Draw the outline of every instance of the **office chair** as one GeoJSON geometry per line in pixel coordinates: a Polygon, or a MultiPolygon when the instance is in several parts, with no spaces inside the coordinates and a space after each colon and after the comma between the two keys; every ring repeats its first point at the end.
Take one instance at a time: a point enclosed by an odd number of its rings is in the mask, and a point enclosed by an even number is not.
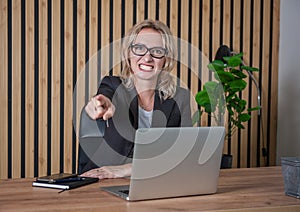
{"type": "Polygon", "coordinates": [[[84,108],[83,107],[80,118],[79,135],[78,161],[78,169],[77,173],[81,174],[91,169],[111,165],[118,165],[130,162],[128,158],[124,156],[119,154],[110,147],[105,140],[104,136],[106,125],[105,121],[101,119],[93,120],[89,117],[84,108]]]}

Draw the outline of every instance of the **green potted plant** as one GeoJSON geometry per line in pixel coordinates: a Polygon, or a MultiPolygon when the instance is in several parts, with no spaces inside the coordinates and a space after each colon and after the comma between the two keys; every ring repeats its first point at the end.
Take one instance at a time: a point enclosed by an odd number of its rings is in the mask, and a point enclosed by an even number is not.
{"type": "MultiPolygon", "coordinates": [[[[244,70],[248,72],[259,71],[257,68],[245,66],[242,59],[243,53],[223,57],[222,60],[217,59],[213,61],[208,65],[208,69],[212,72],[215,79],[207,82],[203,85],[203,89],[196,94],[195,99],[200,108],[194,117],[194,120],[199,120],[202,114],[205,113],[209,115],[215,122],[218,126],[227,126],[226,135],[225,139],[229,140],[238,129],[245,129],[243,123],[249,121],[251,118],[250,112],[261,108],[259,107],[247,108],[247,101],[241,98],[240,92],[241,92],[247,87],[247,83],[245,80],[248,76],[243,72],[244,70]]],[[[224,168],[231,168],[231,163],[229,167],[221,167],[224,168]]],[[[225,164],[223,160],[221,164],[225,164]]]]}

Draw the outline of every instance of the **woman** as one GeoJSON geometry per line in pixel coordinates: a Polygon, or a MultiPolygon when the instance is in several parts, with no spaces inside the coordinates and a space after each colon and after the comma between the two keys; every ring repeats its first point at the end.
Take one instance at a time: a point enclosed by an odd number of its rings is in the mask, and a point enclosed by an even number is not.
{"type": "MultiPolygon", "coordinates": [[[[101,118],[108,121],[104,137],[108,145],[121,155],[132,158],[135,132],[136,128],[163,127],[186,127],[192,125],[190,103],[190,96],[187,90],[176,86],[175,79],[171,76],[170,71],[174,68],[176,51],[170,30],[166,25],[159,21],[145,20],[132,28],[124,39],[122,49],[122,71],[120,77],[114,76],[108,76],[103,78],[98,90],[97,95],[92,98],[85,107],[86,112],[90,118],[95,120],[101,118]]],[[[106,178],[111,178],[126,177],[131,175],[131,163],[121,164],[114,166],[104,166],[92,169],[82,174],[84,176],[97,177],[101,179],[106,178]]]]}

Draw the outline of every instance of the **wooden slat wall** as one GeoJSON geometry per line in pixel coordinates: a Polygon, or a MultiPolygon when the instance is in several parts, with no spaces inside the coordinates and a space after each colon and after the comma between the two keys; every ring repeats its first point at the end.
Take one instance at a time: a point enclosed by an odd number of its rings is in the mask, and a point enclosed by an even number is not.
{"type": "MultiPolygon", "coordinates": [[[[277,95],[279,27],[279,0],[124,0],[64,0],[60,1],[56,0],[2,0],[0,4],[0,72],[1,76],[0,93],[1,104],[0,111],[0,179],[38,176],[58,172],[76,172],[78,142],[76,136],[78,128],[79,112],[87,100],[95,93],[101,77],[108,74],[118,74],[120,70],[120,58],[119,51],[121,38],[132,25],[147,18],[158,19],[166,23],[171,29],[175,37],[179,38],[178,64],[172,73],[179,78],[181,85],[189,88],[194,95],[201,88],[203,83],[212,77],[206,68],[208,61],[213,59],[217,49],[222,43],[227,45],[237,52],[244,52],[245,63],[262,69],[255,76],[261,88],[262,102],[261,117],[254,111],[252,120],[246,124],[246,129],[235,134],[230,143],[225,144],[224,151],[234,154],[233,167],[249,167],[275,165],[276,159],[277,95]],[[262,148],[266,148],[269,153],[266,157],[262,157],[262,148]]],[[[248,99],[249,106],[257,106],[257,91],[250,79],[248,89],[240,95],[248,99]]],[[[207,117],[202,117],[201,125],[211,124],[211,120],[207,117]]]]}

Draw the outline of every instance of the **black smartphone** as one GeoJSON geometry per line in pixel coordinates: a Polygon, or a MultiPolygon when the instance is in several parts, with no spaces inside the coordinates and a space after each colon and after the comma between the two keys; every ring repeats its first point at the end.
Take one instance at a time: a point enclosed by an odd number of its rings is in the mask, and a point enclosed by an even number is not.
{"type": "Polygon", "coordinates": [[[57,173],[59,174],[54,174],[46,176],[39,177],[38,176],[37,181],[45,182],[49,182],[53,183],[57,180],[59,180],[63,179],[76,177],[78,176],[77,174],[63,173],[57,173]]]}

